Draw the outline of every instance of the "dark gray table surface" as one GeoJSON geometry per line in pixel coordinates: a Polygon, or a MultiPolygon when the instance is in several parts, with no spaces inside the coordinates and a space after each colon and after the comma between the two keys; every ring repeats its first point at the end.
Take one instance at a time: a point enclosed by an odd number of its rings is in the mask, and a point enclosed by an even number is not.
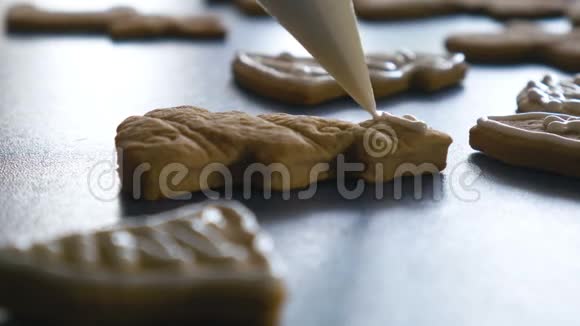
{"type": "MultiPolygon", "coordinates": [[[[288,326],[353,325],[375,326],[436,325],[580,325],[580,182],[573,179],[507,166],[476,153],[468,146],[468,131],[480,116],[515,112],[515,96],[528,80],[557,72],[539,65],[523,65],[515,67],[474,67],[463,86],[434,95],[411,94],[380,101],[381,109],[397,114],[413,114],[453,136],[448,169],[444,172],[440,189],[426,191],[423,199],[414,200],[412,182],[405,180],[402,200],[394,199],[394,184],[386,184],[385,198],[377,201],[371,188],[356,200],[344,200],[332,182],[322,184],[313,200],[260,199],[258,194],[243,202],[256,213],[262,225],[272,235],[288,269],[287,279],[290,293],[283,324],[288,326]]],[[[235,109],[253,113],[284,112],[338,118],[355,122],[366,120],[368,115],[348,99],[310,108],[283,105],[241,92],[233,83],[229,65],[236,50],[305,53],[295,41],[271,19],[249,19],[226,5],[207,6],[201,1],[132,1],[144,11],[179,13],[209,11],[222,15],[231,31],[226,41],[115,43],[104,37],[0,36],[0,244],[25,239],[42,239],[77,230],[87,230],[115,223],[124,218],[157,213],[189,204],[185,202],[136,202],[104,192],[96,199],[88,183],[90,171],[105,171],[113,166],[115,128],[124,118],[158,108],[189,104],[219,111],[235,109]]],[[[499,24],[484,17],[457,16],[410,22],[386,23],[362,23],[362,37],[368,51],[387,51],[403,47],[424,51],[443,51],[442,40],[451,31],[495,29],[499,24]]],[[[51,0],[38,3],[65,8],[105,8],[111,1],[51,0]]],[[[544,23],[554,29],[567,28],[563,20],[552,20],[544,23]]],[[[436,183],[427,178],[424,187],[428,189],[436,183]]],[[[0,12],[12,1],[0,1],[0,12]]]]}

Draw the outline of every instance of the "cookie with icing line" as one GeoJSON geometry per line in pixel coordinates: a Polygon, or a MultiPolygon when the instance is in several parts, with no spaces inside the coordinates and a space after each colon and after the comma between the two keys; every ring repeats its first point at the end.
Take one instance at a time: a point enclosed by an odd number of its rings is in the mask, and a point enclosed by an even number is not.
{"type": "Polygon", "coordinates": [[[551,33],[534,24],[519,22],[512,22],[504,29],[498,32],[488,33],[464,33],[453,35],[446,39],[447,50],[464,53],[468,61],[474,62],[500,64],[507,63],[538,62],[553,66],[567,71],[580,71],[580,30],[574,29],[565,33],[551,33]]]}
{"type": "Polygon", "coordinates": [[[217,113],[194,107],[179,107],[152,111],[143,116],[135,116],[127,119],[117,128],[116,145],[119,151],[119,170],[124,193],[139,193],[143,199],[153,200],[237,184],[277,191],[307,188],[310,184],[338,177],[340,161],[362,163],[362,170],[344,172],[344,177],[364,179],[369,182],[387,182],[399,176],[414,173],[404,167],[426,165],[432,166],[432,174],[445,170],[448,147],[452,141],[448,135],[430,128],[423,122],[411,116],[397,117],[385,113],[380,118],[359,124],[310,116],[296,116],[284,114],[268,114],[253,116],[238,111],[217,113]],[[261,168],[267,176],[265,183],[261,175],[253,172],[256,168],[261,168]],[[375,171],[380,163],[381,171],[375,171]],[[177,172],[179,180],[174,178],[177,172]]]}
{"type": "Polygon", "coordinates": [[[221,38],[225,36],[226,30],[220,19],[211,15],[200,16],[180,17],[153,15],[143,15],[131,8],[119,7],[104,11],[86,12],[67,12],[49,11],[29,5],[17,5],[9,8],[6,20],[7,29],[12,32],[23,33],[91,33],[106,34],[115,39],[140,39],[168,37],[173,38],[221,38]]]}
{"type": "Polygon", "coordinates": [[[73,324],[157,325],[171,321],[188,324],[251,325],[277,325],[285,295],[285,288],[280,269],[270,238],[261,231],[253,214],[241,205],[226,202],[203,204],[177,217],[136,220],[94,232],[73,234],[49,241],[26,243],[0,249],[0,303],[16,316],[23,316],[28,320],[51,321],[73,324]]]}
{"type": "Polygon", "coordinates": [[[580,116],[580,75],[570,79],[559,79],[551,75],[547,75],[540,81],[530,81],[524,89],[520,93],[517,98],[518,104],[518,112],[547,112],[580,116]]]}
{"type": "MultiPolygon", "coordinates": [[[[304,105],[313,105],[348,96],[343,88],[312,58],[296,57],[286,53],[275,56],[247,53],[242,52],[237,54],[233,64],[233,71],[235,79],[240,86],[262,96],[289,103],[304,105]]],[[[462,54],[448,54],[442,55],[420,54],[409,51],[401,51],[391,54],[376,54],[366,56],[375,96],[379,98],[387,97],[407,91],[415,90],[427,92],[433,92],[459,84],[466,76],[468,69],[462,54]]]]}
{"type": "Polygon", "coordinates": [[[542,0],[430,0],[355,0],[354,2],[357,13],[360,17],[368,19],[382,19],[389,20],[421,18],[444,15],[464,13],[484,14],[498,19],[517,18],[537,18],[559,16],[563,16],[572,0],[552,0],[548,1],[542,0]]]}
{"type": "Polygon", "coordinates": [[[577,166],[580,161],[580,118],[568,115],[547,113],[522,113],[522,114],[500,117],[490,117],[480,119],[477,124],[470,132],[470,143],[472,148],[498,160],[511,165],[532,168],[569,176],[580,177],[580,171],[577,166]]]}

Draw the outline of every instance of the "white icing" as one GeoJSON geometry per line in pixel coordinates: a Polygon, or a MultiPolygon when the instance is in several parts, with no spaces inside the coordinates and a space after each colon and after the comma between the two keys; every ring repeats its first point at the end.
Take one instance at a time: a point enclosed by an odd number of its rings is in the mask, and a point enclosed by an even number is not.
{"type": "Polygon", "coordinates": [[[117,231],[107,235],[108,239],[102,242],[102,248],[110,254],[109,259],[109,263],[115,267],[124,270],[130,270],[137,264],[139,257],[137,251],[137,242],[135,238],[131,233],[124,231],[117,231]]]}
{"type": "Polygon", "coordinates": [[[186,252],[183,247],[180,246],[172,234],[163,230],[151,229],[146,231],[146,234],[137,236],[138,247],[137,247],[141,261],[141,265],[146,266],[154,266],[179,267],[192,264],[195,258],[194,256],[186,252]]]}
{"type": "Polygon", "coordinates": [[[395,63],[391,61],[387,61],[376,58],[371,57],[367,59],[367,63],[370,70],[394,71],[398,70],[399,68],[396,63],[395,63]]]}
{"type": "Polygon", "coordinates": [[[566,119],[560,116],[556,116],[552,115],[547,117],[544,121],[544,126],[548,132],[561,135],[564,135],[568,133],[580,133],[580,118],[572,118],[566,119]]]}
{"type": "Polygon", "coordinates": [[[465,61],[463,54],[446,54],[442,55],[420,54],[407,50],[401,50],[392,55],[371,55],[367,56],[367,63],[370,70],[394,71],[399,70],[407,71],[419,69],[452,70],[465,61]]]}
{"type": "Polygon", "coordinates": [[[539,111],[580,115],[580,75],[571,80],[559,80],[551,75],[547,75],[539,82],[531,80],[518,96],[518,100],[519,110],[523,112],[530,112],[539,111]]]}
{"type": "Polygon", "coordinates": [[[503,123],[502,121],[538,120],[548,124],[558,122],[557,118],[567,121],[576,118],[572,116],[560,114],[555,115],[548,113],[524,113],[516,115],[495,117],[482,118],[478,120],[478,126],[496,131],[496,132],[518,137],[522,137],[534,141],[549,141],[557,145],[566,146],[576,149],[580,149],[580,140],[572,139],[574,138],[565,137],[558,133],[554,133],[547,131],[537,131],[520,128],[503,123]]]}
{"type": "Polygon", "coordinates": [[[314,61],[304,60],[299,60],[287,54],[284,54],[277,58],[262,57],[260,60],[262,64],[271,68],[284,72],[292,74],[300,75],[313,76],[327,76],[328,74],[323,68],[317,65],[314,61]]]}
{"type": "Polygon", "coordinates": [[[396,116],[386,112],[379,112],[378,120],[384,120],[390,123],[396,124],[413,130],[417,132],[424,133],[428,130],[428,125],[423,121],[419,120],[415,117],[411,115],[405,115],[401,117],[396,116]]]}
{"type": "MultiPolygon", "coordinates": [[[[449,70],[455,68],[457,64],[464,62],[464,56],[457,54],[436,55],[422,54],[417,54],[409,50],[400,50],[392,54],[386,54],[370,55],[365,58],[368,66],[371,71],[384,72],[398,72],[399,76],[402,70],[407,71],[419,68],[424,69],[428,68],[440,70],[449,70]]],[[[275,57],[263,55],[251,54],[239,54],[239,58],[247,65],[252,66],[257,69],[266,70],[273,74],[280,72],[293,75],[297,77],[326,77],[331,78],[329,74],[313,58],[304,58],[296,57],[288,53],[284,52],[275,57]]]]}
{"type": "Polygon", "coordinates": [[[403,49],[396,52],[395,56],[397,60],[397,61],[405,63],[411,62],[417,60],[417,54],[412,51],[408,49],[403,49]]]}

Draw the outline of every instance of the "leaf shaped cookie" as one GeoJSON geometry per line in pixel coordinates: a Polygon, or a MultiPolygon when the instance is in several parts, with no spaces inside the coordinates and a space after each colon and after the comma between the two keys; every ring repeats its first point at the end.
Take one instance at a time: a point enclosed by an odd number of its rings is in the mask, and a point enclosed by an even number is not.
{"type": "Polygon", "coordinates": [[[0,303],[18,316],[31,319],[81,323],[136,324],[172,321],[184,323],[206,323],[274,325],[284,298],[284,287],[279,274],[279,268],[274,258],[270,239],[261,232],[253,215],[240,205],[223,203],[202,204],[189,214],[183,216],[122,223],[117,226],[95,232],[74,234],[46,242],[25,244],[20,246],[0,249],[0,303]]]}

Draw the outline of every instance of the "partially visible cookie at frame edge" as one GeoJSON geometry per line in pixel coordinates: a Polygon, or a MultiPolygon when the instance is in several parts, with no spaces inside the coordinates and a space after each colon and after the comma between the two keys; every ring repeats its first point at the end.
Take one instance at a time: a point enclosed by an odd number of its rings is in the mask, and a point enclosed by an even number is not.
{"type": "MultiPolygon", "coordinates": [[[[233,63],[233,71],[235,79],[240,86],[260,95],[289,103],[304,105],[312,105],[347,96],[345,92],[331,76],[312,58],[296,57],[286,53],[275,56],[240,52],[236,56],[233,63]]],[[[375,54],[366,56],[375,95],[378,99],[411,90],[431,92],[459,84],[466,76],[468,69],[462,54],[450,54],[440,55],[416,53],[404,50],[389,54],[375,54]]]]}
{"type": "Polygon", "coordinates": [[[268,114],[253,116],[238,111],[217,113],[194,107],[180,107],[155,110],[145,115],[127,118],[117,129],[116,146],[119,152],[119,168],[123,191],[150,200],[179,196],[187,193],[231,186],[228,182],[277,191],[307,188],[310,184],[337,177],[336,163],[341,155],[346,162],[364,163],[363,171],[348,171],[347,178],[361,178],[369,182],[387,182],[398,176],[413,173],[412,169],[399,169],[426,164],[432,167],[431,171],[420,171],[416,174],[437,173],[445,169],[448,148],[452,141],[448,135],[429,128],[426,124],[411,117],[397,117],[385,114],[379,119],[358,124],[309,116],[296,116],[284,114],[268,114]],[[264,167],[271,175],[270,184],[257,182],[251,168],[264,167]],[[181,180],[169,182],[174,176],[174,172],[180,173],[181,180]],[[374,171],[377,164],[381,165],[383,171],[374,171]]]}
{"type": "Polygon", "coordinates": [[[428,0],[354,0],[355,7],[359,16],[368,19],[381,19],[390,20],[422,18],[442,15],[463,13],[482,14],[500,19],[519,18],[536,18],[560,16],[564,15],[570,2],[567,0],[552,0],[550,1],[540,0],[428,0]]]}
{"type": "MultiPolygon", "coordinates": [[[[562,16],[566,14],[570,4],[570,0],[552,0],[548,1],[542,0],[479,0],[478,8],[474,11],[481,11],[492,17],[499,19],[513,19],[517,18],[524,19],[532,19],[554,17],[562,16]]],[[[467,6],[474,2],[473,0],[459,0],[457,1],[462,2],[467,6]]]]}
{"type": "Polygon", "coordinates": [[[543,30],[539,25],[521,22],[512,22],[504,29],[497,32],[481,33],[463,33],[449,36],[446,41],[447,50],[464,53],[468,61],[486,63],[508,63],[539,62],[569,71],[580,71],[580,30],[574,29],[565,33],[553,33],[543,30]]]}
{"type": "Polygon", "coordinates": [[[421,18],[454,13],[459,9],[453,1],[429,0],[354,0],[354,5],[358,16],[367,19],[376,19],[395,20],[421,18]]]}
{"type": "Polygon", "coordinates": [[[29,5],[17,5],[9,8],[6,20],[6,24],[9,31],[23,33],[92,33],[107,34],[111,37],[119,40],[160,38],[164,37],[193,39],[202,38],[223,38],[226,33],[226,28],[218,17],[210,15],[188,16],[182,17],[154,15],[144,15],[131,8],[120,7],[102,11],[84,12],[66,12],[46,10],[29,5]]]}
{"type": "Polygon", "coordinates": [[[283,273],[269,237],[261,231],[254,215],[242,205],[229,202],[210,202],[173,213],[169,216],[121,222],[109,228],[86,233],[75,233],[47,241],[20,243],[0,249],[0,303],[17,317],[22,316],[28,320],[63,322],[67,324],[112,324],[116,325],[155,324],[170,321],[181,323],[206,324],[276,326],[285,299],[285,287],[282,278],[283,273]]]}
{"type": "Polygon", "coordinates": [[[268,15],[264,8],[256,1],[258,0],[234,0],[235,5],[244,13],[251,16],[266,16],[268,15]]]}
{"type": "Polygon", "coordinates": [[[546,75],[541,80],[537,80],[530,81],[517,97],[518,107],[518,112],[547,112],[580,116],[580,74],[572,78],[564,78],[560,79],[551,75],[546,75]]]}
{"type": "Polygon", "coordinates": [[[498,160],[511,165],[532,168],[569,176],[580,177],[580,170],[578,166],[580,159],[580,118],[568,115],[548,113],[524,113],[515,115],[483,118],[479,120],[477,124],[470,132],[470,143],[472,148],[498,160]]]}

